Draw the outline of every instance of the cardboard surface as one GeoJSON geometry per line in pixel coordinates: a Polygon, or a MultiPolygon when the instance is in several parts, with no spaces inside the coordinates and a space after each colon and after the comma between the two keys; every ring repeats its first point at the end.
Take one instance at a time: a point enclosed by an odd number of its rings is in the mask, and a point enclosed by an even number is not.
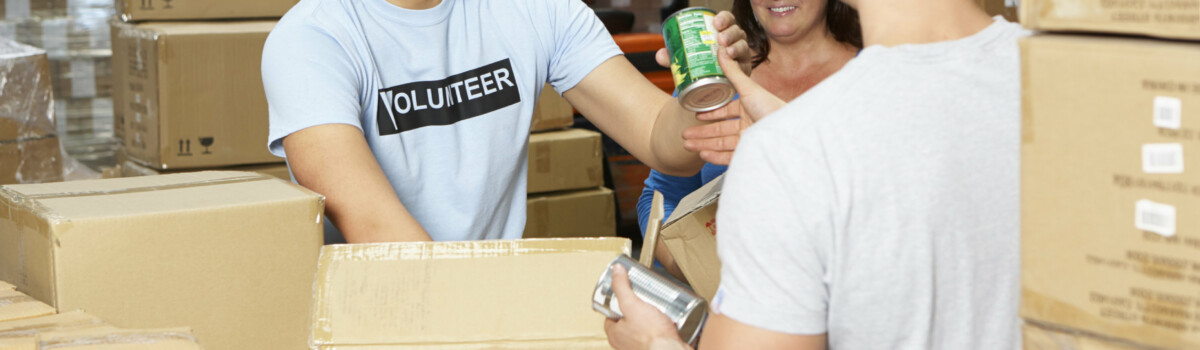
{"type": "Polygon", "coordinates": [[[44,50],[14,42],[6,38],[0,38],[0,184],[53,182],[62,180],[63,176],[60,148],[53,116],[53,94],[48,60],[44,50]]]}
{"type": "Polygon", "coordinates": [[[710,301],[715,294],[720,281],[720,272],[721,264],[716,251],[716,220],[717,204],[723,182],[723,175],[713,180],[682,199],[661,230],[661,244],[665,245],[676,263],[696,293],[710,301]]]}
{"type": "Polygon", "coordinates": [[[39,335],[39,346],[45,348],[79,350],[202,350],[189,328],[171,328],[169,329],[123,329],[109,330],[99,329],[46,332],[39,335]]]}
{"type": "Polygon", "coordinates": [[[1076,330],[1061,328],[1051,328],[1025,323],[1022,327],[1022,333],[1023,349],[1028,350],[1150,350],[1150,348],[1114,339],[1108,339],[1082,333],[1076,330]]]}
{"type": "Polygon", "coordinates": [[[215,349],[303,349],[313,280],[322,234],[323,198],[299,186],[260,174],[241,172],[202,172],[195,173],[0,187],[0,278],[61,310],[83,309],[115,325],[133,328],[192,327],[201,343],[215,349]]]}
{"type": "Polygon", "coordinates": [[[582,129],[570,129],[559,131],[531,134],[529,142],[527,192],[533,193],[592,188],[603,185],[603,156],[600,133],[582,129]]]}
{"type": "Polygon", "coordinates": [[[123,66],[119,96],[125,131],[125,149],[131,159],[154,169],[194,169],[249,164],[277,163],[283,160],[270,154],[265,144],[268,134],[268,112],[260,71],[262,50],[267,35],[274,26],[275,21],[246,21],[242,22],[204,22],[127,24],[115,22],[112,31],[117,32],[114,46],[125,52],[116,55],[114,65],[123,66]]]}
{"type": "Polygon", "coordinates": [[[38,345],[36,337],[21,337],[19,338],[4,338],[0,339],[0,350],[38,350],[38,345]]]}
{"type": "Polygon", "coordinates": [[[532,118],[531,125],[531,132],[536,132],[561,129],[571,127],[574,123],[574,111],[572,106],[547,83],[544,86],[536,104],[532,118]]]}
{"type": "Polygon", "coordinates": [[[1200,215],[1200,177],[1196,171],[1200,158],[1200,44],[1140,39],[1045,35],[1022,40],[1023,96],[1022,175],[1022,317],[1038,321],[1164,348],[1195,348],[1200,346],[1200,275],[1200,215]]]}
{"type": "Polygon", "coordinates": [[[0,289],[0,322],[5,321],[16,320],[42,316],[51,315],[55,313],[55,309],[52,307],[34,299],[27,295],[6,286],[0,289]]]}
{"type": "Polygon", "coordinates": [[[1200,0],[1155,0],[1133,1],[1079,0],[1021,0],[1019,9],[1021,24],[1027,28],[1050,31],[1076,31],[1144,35],[1166,38],[1181,39],[1200,39],[1200,0]]]}
{"type": "Polygon", "coordinates": [[[282,17],[299,0],[256,0],[252,1],[232,0],[116,0],[116,9],[120,18],[125,21],[170,20],[234,19],[245,18],[275,18],[282,17]]]}
{"type": "Polygon", "coordinates": [[[36,336],[42,333],[55,331],[93,329],[114,329],[95,316],[77,310],[60,314],[50,315],[0,322],[0,339],[18,337],[36,336]]]}
{"type": "Polygon", "coordinates": [[[617,255],[630,253],[630,240],[622,238],[595,238],[591,239],[554,239],[330,245],[322,249],[316,284],[310,343],[313,349],[607,349],[602,316],[592,310],[587,300],[604,269],[617,255]]]}
{"type": "Polygon", "coordinates": [[[281,179],[287,181],[291,180],[290,173],[287,167],[286,163],[260,164],[208,169],[159,170],[146,167],[132,161],[126,161],[121,163],[119,168],[120,176],[113,176],[117,177],[151,176],[202,171],[238,171],[255,172],[281,179]]]}
{"type": "Polygon", "coordinates": [[[599,188],[579,191],[557,192],[548,194],[530,195],[527,199],[527,216],[523,238],[587,237],[616,236],[615,206],[613,192],[606,188],[599,188]]]}

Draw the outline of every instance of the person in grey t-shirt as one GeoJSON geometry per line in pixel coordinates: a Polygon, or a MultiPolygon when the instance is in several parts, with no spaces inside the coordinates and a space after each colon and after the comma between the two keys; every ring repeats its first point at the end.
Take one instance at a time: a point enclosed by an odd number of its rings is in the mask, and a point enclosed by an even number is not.
{"type": "MultiPolygon", "coordinates": [[[[1018,39],[1027,32],[999,18],[989,19],[971,0],[842,0],[860,10],[865,49],[838,72],[785,106],[738,72],[727,74],[739,92],[742,116],[757,122],[742,135],[726,178],[718,215],[718,253],[722,263],[722,280],[700,345],[702,349],[1014,349],[1020,346],[1018,314],[1019,270],[1018,165],[1020,98],[1018,39]]],[[[614,288],[626,318],[606,323],[610,343],[618,349],[685,348],[667,318],[633,295],[623,272],[614,274],[614,288]]],[[[698,127],[684,134],[734,138],[739,135],[698,127]]],[[[785,6],[777,1],[755,1],[758,6],[785,6]]]]}

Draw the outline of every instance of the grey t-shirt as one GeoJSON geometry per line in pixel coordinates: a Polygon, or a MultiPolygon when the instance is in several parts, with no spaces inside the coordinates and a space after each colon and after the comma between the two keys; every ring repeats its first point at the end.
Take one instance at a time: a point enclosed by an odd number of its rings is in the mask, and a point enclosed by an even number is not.
{"type": "Polygon", "coordinates": [[[731,165],[720,202],[718,249],[723,264],[720,290],[713,303],[718,312],[747,325],[790,334],[827,334],[831,349],[1012,349],[1019,348],[1019,219],[1018,204],[1020,101],[1018,38],[1028,33],[1017,25],[999,20],[979,33],[959,40],[892,47],[870,46],[835,74],[746,132],[731,165]]]}

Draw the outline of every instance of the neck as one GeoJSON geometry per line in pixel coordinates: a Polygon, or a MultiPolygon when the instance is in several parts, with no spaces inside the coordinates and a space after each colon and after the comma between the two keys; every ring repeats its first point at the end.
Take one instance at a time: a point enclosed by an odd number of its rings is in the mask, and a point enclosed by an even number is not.
{"type": "Polygon", "coordinates": [[[440,4],[443,0],[386,0],[390,3],[394,5],[405,9],[416,10],[420,10],[429,9],[434,7],[440,4]]]}
{"type": "Polygon", "coordinates": [[[858,10],[862,27],[864,46],[878,45],[889,46],[938,42],[960,39],[975,34],[992,24],[993,20],[989,17],[971,0],[856,0],[852,5],[858,10]]]}
{"type": "Polygon", "coordinates": [[[782,42],[771,40],[767,60],[753,70],[751,77],[783,100],[791,100],[803,93],[838,70],[857,54],[857,50],[854,46],[837,41],[830,33],[824,30],[814,31],[815,37],[804,40],[794,40],[782,42]]]}

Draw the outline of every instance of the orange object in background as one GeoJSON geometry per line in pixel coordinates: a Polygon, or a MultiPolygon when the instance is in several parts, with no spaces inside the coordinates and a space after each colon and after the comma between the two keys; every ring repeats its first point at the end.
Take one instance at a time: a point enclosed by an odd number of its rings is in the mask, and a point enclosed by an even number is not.
{"type": "Polygon", "coordinates": [[[675,88],[674,82],[668,69],[658,65],[655,61],[655,55],[658,50],[665,47],[664,39],[660,33],[630,33],[628,34],[619,34],[612,36],[618,46],[634,66],[650,81],[656,86],[668,93],[672,93],[675,88]]]}

